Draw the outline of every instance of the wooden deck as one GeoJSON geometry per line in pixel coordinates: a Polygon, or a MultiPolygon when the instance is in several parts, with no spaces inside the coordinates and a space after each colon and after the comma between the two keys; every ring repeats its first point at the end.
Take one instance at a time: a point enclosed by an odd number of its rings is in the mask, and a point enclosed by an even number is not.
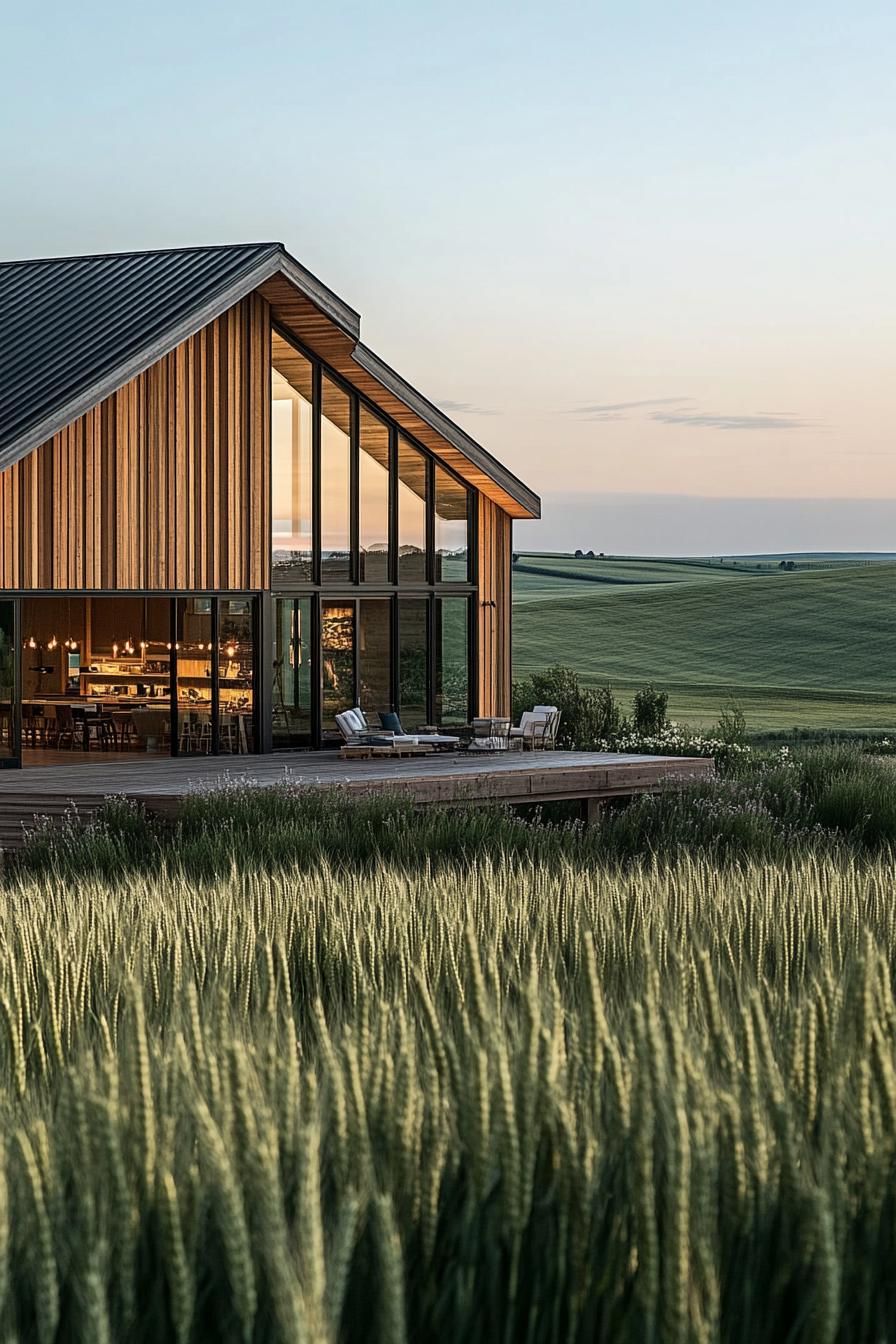
{"type": "Polygon", "coordinates": [[[62,817],[72,806],[88,817],[108,796],[126,796],[153,811],[173,814],[187,794],[239,782],[264,789],[287,781],[301,787],[337,789],[355,794],[400,793],[422,806],[492,801],[515,804],[581,799],[592,810],[608,799],[654,792],[672,781],[701,779],[713,773],[713,762],[709,759],[560,751],[476,756],[442,754],[406,760],[342,761],[336,752],[296,752],[263,757],[168,759],[120,755],[105,761],[99,752],[91,763],[64,764],[55,754],[53,764],[0,772],[0,848],[14,848],[35,817],[62,817]]]}

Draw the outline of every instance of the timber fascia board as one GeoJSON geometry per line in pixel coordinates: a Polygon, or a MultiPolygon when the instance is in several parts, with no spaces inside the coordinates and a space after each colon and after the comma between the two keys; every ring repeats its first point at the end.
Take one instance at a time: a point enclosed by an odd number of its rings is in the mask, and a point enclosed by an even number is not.
{"type": "Polygon", "coordinates": [[[353,360],[365,371],[396,397],[511,497],[534,519],[541,517],[541,500],[536,494],[422,394],[413,387],[368,348],[359,342],[352,353],[353,360]]]}

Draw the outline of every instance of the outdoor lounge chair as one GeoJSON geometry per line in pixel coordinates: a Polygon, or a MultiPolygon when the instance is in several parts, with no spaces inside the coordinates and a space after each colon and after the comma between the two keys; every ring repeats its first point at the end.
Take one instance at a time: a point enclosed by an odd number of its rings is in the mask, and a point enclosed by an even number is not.
{"type": "Polygon", "coordinates": [[[388,747],[394,742],[395,734],[371,729],[362,711],[358,708],[353,708],[336,715],[335,720],[346,746],[358,746],[362,745],[388,747]]]}
{"type": "Polygon", "coordinates": [[[459,745],[459,738],[441,734],[408,734],[370,727],[362,708],[357,706],[336,716],[336,721],[346,746],[376,746],[387,747],[393,744],[398,748],[401,744],[408,745],[430,746],[435,749],[448,749],[459,745]]]}
{"type": "Polygon", "coordinates": [[[521,740],[523,749],[541,750],[550,750],[555,748],[560,722],[560,713],[555,706],[536,705],[532,711],[526,711],[521,715],[520,724],[516,727],[511,728],[511,738],[521,740]]]}

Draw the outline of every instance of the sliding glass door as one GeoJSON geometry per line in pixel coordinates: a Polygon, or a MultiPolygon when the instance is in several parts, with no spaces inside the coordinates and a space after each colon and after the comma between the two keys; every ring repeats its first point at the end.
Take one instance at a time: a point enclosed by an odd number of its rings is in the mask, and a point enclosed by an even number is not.
{"type": "Polygon", "coordinates": [[[312,626],[312,598],[306,597],[276,598],[274,604],[274,662],[272,684],[272,738],[275,749],[301,748],[312,746],[315,738],[315,725],[313,691],[314,641],[312,626]]]}
{"type": "Polygon", "coordinates": [[[434,630],[434,723],[449,726],[468,722],[471,709],[470,668],[470,605],[467,597],[437,597],[434,630]]]}
{"type": "Polygon", "coordinates": [[[321,726],[323,739],[337,738],[340,733],[335,716],[357,704],[355,659],[356,645],[356,603],[352,600],[326,600],[321,603],[321,726]]]}
{"type": "Polygon", "coordinates": [[[16,689],[17,683],[17,648],[15,612],[15,602],[0,600],[0,768],[20,766],[20,736],[16,689]]]}

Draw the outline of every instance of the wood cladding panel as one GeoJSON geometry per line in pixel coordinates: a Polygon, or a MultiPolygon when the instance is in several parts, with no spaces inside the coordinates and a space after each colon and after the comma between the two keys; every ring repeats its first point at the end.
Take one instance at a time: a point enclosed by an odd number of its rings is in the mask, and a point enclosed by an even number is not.
{"type": "Polygon", "coordinates": [[[243,590],[269,587],[270,541],[270,352],[268,304],[256,293],[240,303],[0,475],[0,589],[243,590]]]}
{"type": "Polygon", "coordinates": [[[512,518],[490,500],[480,495],[478,518],[478,549],[479,599],[478,700],[480,715],[509,714],[511,709],[511,612],[512,588],[512,518]]]}

